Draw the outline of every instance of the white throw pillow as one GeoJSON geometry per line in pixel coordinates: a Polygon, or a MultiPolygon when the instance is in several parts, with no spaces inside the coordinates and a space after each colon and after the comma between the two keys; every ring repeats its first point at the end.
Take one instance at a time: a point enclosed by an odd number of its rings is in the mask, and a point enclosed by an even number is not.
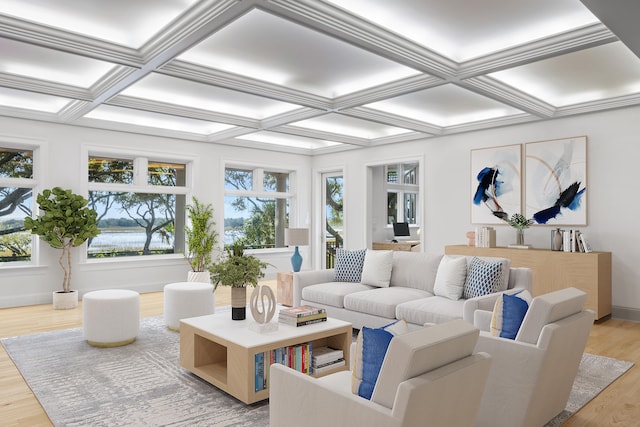
{"type": "Polygon", "coordinates": [[[444,255],[440,262],[436,276],[434,287],[434,294],[440,296],[453,300],[459,300],[462,295],[466,278],[467,270],[467,262],[465,257],[455,257],[444,255]]]}
{"type": "Polygon", "coordinates": [[[366,285],[378,287],[388,287],[390,283],[391,273],[393,262],[393,252],[389,250],[371,250],[367,249],[365,255],[363,268],[362,270],[361,283],[366,285]]]}

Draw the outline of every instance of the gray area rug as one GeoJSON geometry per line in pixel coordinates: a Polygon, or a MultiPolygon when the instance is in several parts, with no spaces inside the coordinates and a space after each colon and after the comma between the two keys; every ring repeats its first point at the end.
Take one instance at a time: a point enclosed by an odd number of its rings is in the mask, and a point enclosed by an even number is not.
{"type": "MultiPolygon", "coordinates": [[[[80,328],[2,339],[3,345],[51,419],[55,426],[269,426],[268,400],[248,406],[179,367],[179,333],[166,329],[162,316],[142,319],[138,339],[130,345],[113,348],[97,348],[89,346],[82,337],[80,328]]],[[[566,410],[546,426],[557,427],[631,367],[632,363],[585,353],[566,410]]]]}

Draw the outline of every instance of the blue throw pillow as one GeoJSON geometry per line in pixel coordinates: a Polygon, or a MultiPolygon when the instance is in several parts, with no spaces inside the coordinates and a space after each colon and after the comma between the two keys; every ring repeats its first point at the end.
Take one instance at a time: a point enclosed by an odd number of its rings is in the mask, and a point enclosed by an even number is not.
{"type": "Polygon", "coordinates": [[[503,266],[501,261],[493,262],[487,261],[477,257],[473,257],[470,264],[463,290],[463,298],[467,299],[497,292],[501,289],[503,270],[503,266]]]}
{"type": "Polygon", "coordinates": [[[502,338],[515,339],[529,307],[532,298],[530,293],[526,289],[513,294],[503,294],[496,301],[494,308],[491,326],[491,334],[502,338]]]}
{"type": "Polygon", "coordinates": [[[335,271],[335,277],[334,281],[339,282],[351,282],[360,283],[366,251],[366,249],[350,251],[340,248],[336,249],[335,271]]]}
{"type": "Polygon", "coordinates": [[[356,343],[356,349],[354,357],[355,363],[352,372],[352,392],[362,397],[370,400],[387,350],[392,338],[397,335],[408,332],[408,326],[404,320],[400,320],[391,323],[381,328],[373,328],[363,327],[358,335],[356,343]]]}

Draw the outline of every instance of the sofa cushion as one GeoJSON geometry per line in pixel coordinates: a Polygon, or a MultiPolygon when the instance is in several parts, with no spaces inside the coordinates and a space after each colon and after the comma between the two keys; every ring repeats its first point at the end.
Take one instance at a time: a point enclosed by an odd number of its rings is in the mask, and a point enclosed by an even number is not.
{"type": "Polygon", "coordinates": [[[398,251],[393,251],[393,264],[391,276],[390,286],[394,286],[414,288],[423,290],[433,294],[433,288],[438,268],[442,255],[438,254],[439,255],[418,252],[398,251]]]}
{"type": "Polygon", "coordinates": [[[408,332],[408,326],[404,320],[399,320],[391,323],[380,328],[373,328],[363,327],[359,333],[356,342],[356,348],[354,356],[354,366],[352,370],[352,393],[353,393],[370,400],[387,350],[392,338],[397,335],[403,334],[408,332]]]}
{"type": "Polygon", "coordinates": [[[389,250],[371,250],[367,249],[365,255],[362,273],[361,283],[372,286],[381,287],[388,287],[390,282],[393,260],[393,252],[389,250]]]}
{"type": "Polygon", "coordinates": [[[502,294],[496,301],[493,312],[490,329],[491,335],[509,339],[515,339],[527,311],[532,298],[531,294],[526,290],[522,290],[512,294],[502,294]]]}
{"type": "Polygon", "coordinates": [[[503,291],[508,289],[510,274],[511,260],[507,258],[499,257],[486,257],[466,256],[468,268],[468,271],[474,259],[475,258],[492,263],[499,262],[502,264],[502,276],[499,291],[503,291]]]}
{"type": "Polygon", "coordinates": [[[434,295],[442,296],[454,300],[460,299],[462,295],[467,273],[467,261],[465,257],[458,257],[445,255],[441,259],[435,279],[434,290],[434,295]]]}
{"type": "Polygon", "coordinates": [[[466,299],[482,296],[497,292],[502,289],[503,265],[501,261],[487,261],[477,257],[473,257],[471,261],[467,275],[466,281],[464,285],[463,296],[466,299]]]}
{"type": "Polygon", "coordinates": [[[452,320],[462,318],[463,308],[465,300],[461,299],[456,301],[446,298],[438,296],[433,296],[424,298],[398,304],[396,308],[396,318],[400,319],[404,318],[407,322],[420,325],[427,323],[440,324],[452,320]]]}
{"type": "Polygon", "coordinates": [[[360,283],[346,282],[330,282],[303,287],[301,295],[303,300],[315,303],[319,305],[327,305],[340,308],[344,307],[344,297],[350,294],[370,290],[375,288],[360,283]]]}
{"type": "Polygon", "coordinates": [[[360,283],[366,249],[349,251],[339,247],[336,251],[335,267],[334,269],[336,282],[349,282],[360,283]]]}
{"type": "Polygon", "coordinates": [[[350,310],[387,318],[396,318],[396,306],[401,303],[430,296],[431,294],[421,290],[412,288],[390,287],[388,288],[376,288],[371,290],[349,294],[344,297],[344,308],[350,310]]]}

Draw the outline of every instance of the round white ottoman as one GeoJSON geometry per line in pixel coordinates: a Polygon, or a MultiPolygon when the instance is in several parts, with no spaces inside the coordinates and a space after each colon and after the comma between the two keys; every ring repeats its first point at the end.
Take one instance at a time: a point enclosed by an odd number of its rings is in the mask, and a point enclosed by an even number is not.
{"type": "Polygon", "coordinates": [[[214,289],[211,284],[199,282],[180,282],[164,285],[164,320],[169,329],[179,331],[180,319],[195,317],[212,314],[214,313],[214,289]]]}
{"type": "Polygon", "coordinates": [[[84,337],[90,345],[101,347],[113,347],[125,345],[134,342],[139,332],[140,305],[138,292],[127,290],[100,290],[90,292],[84,295],[82,300],[83,312],[83,331],[84,337]]]}

